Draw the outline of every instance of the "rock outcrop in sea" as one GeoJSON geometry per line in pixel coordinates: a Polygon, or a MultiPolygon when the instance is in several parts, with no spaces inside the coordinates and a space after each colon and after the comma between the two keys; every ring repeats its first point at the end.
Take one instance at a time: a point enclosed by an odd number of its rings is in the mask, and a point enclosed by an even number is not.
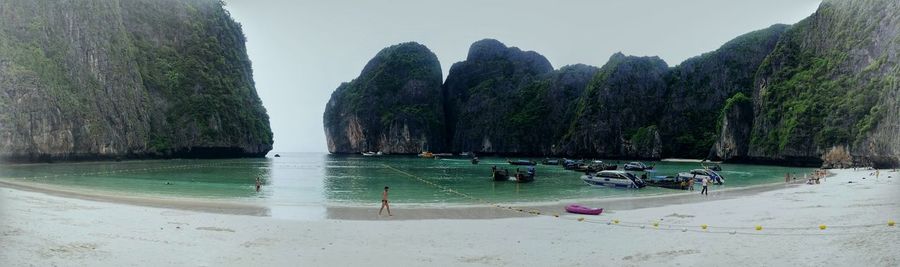
{"type": "Polygon", "coordinates": [[[548,114],[539,110],[548,107],[540,103],[547,93],[548,86],[535,82],[551,72],[553,68],[546,58],[534,51],[523,51],[514,47],[508,47],[496,40],[486,39],[471,44],[466,60],[453,65],[443,86],[448,142],[452,151],[475,151],[485,153],[516,153],[531,152],[533,142],[540,141],[541,137],[527,134],[532,130],[538,130],[532,124],[543,121],[548,114]]]}
{"type": "MultiPolygon", "coordinates": [[[[326,133],[331,153],[347,153],[371,150],[416,153],[423,150],[513,155],[618,158],[644,158],[681,157],[732,161],[800,165],[821,165],[822,155],[837,147],[846,148],[857,165],[900,166],[900,69],[898,65],[900,50],[900,2],[884,0],[843,1],[826,0],[816,13],[795,25],[776,25],[737,37],[717,49],[670,67],[657,57],[640,57],[614,54],[602,68],[575,64],[554,70],[549,61],[538,53],[507,46],[496,40],[486,38],[471,45],[467,59],[453,65],[446,80],[441,86],[439,77],[428,84],[433,88],[440,86],[442,94],[423,101],[433,110],[422,111],[430,118],[439,118],[432,124],[408,127],[418,143],[401,150],[389,142],[360,141],[373,139],[370,134],[358,134],[348,139],[346,133],[383,132],[384,125],[368,126],[355,122],[357,114],[335,112],[337,103],[350,96],[377,99],[380,91],[397,92],[399,87],[365,91],[348,91],[343,84],[333,95],[325,116],[326,133]],[[436,131],[433,125],[443,125],[443,131],[436,131]]],[[[376,139],[406,139],[404,129],[376,139]]],[[[402,73],[416,66],[398,65],[400,72],[387,67],[385,73],[402,73]]],[[[394,76],[399,81],[422,79],[417,76],[394,76]]],[[[375,105],[393,106],[392,100],[378,100],[375,105]]],[[[366,116],[380,116],[391,113],[385,109],[366,116]]]]}
{"type": "Polygon", "coordinates": [[[416,43],[402,43],[384,49],[368,62],[358,77],[350,82],[342,84],[336,89],[326,107],[324,117],[326,138],[329,151],[333,153],[357,153],[371,151],[378,151],[394,154],[412,154],[427,150],[438,151],[445,151],[444,135],[445,125],[443,98],[441,91],[442,74],[441,67],[436,55],[423,45],[416,43]]]}
{"type": "Polygon", "coordinates": [[[11,0],[0,2],[0,160],[37,161],[128,158],[213,157],[264,156],[272,147],[272,136],[266,111],[257,95],[240,25],[222,8],[223,2],[214,0],[45,1],[11,0]]]}

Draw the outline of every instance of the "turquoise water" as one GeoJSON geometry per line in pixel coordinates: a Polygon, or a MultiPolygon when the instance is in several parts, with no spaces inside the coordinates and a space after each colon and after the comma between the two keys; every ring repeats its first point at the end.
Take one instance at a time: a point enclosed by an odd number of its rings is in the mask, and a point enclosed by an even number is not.
{"type": "MultiPolygon", "coordinates": [[[[320,153],[294,153],[278,158],[210,160],[166,160],[71,163],[0,165],[0,179],[12,179],[84,190],[97,190],[117,194],[222,199],[264,202],[279,206],[300,205],[378,203],[383,186],[391,186],[390,195],[392,202],[426,204],[467,204],[475,201],[437,188],[405,175],[401,171],[450,188],[474,197],[496,202],[523,202],[604,197],[640,196],[682,192],[677,190],[649,187],[639,190],[629,190],[589,187],[579,179],[581,173],[565,170],[560,166],[536,166],[537,176],[534,183],[494,182],[490,179],[490,167],[494,165],[514,171],[517,166],[508,165],[505,158],[482,158],[481,164],[473,165],[465,158],[425,159],[409,156],[394,156],[372,157],[331,155],[320,153]],[[264,185],[259,193],[254,190],[255,177],[261,177],[264,185]]],[[[813,169],[754,165],[722,164],[722,173],[727,179],[726,185],[713,186],[712,190],[728,187],[741,187],[782,181],[785,173],[806,174],[813,169]]],[[[671,175],[699,167],[698,163],[666,162],[645,162],[656,165],[658,175],[671,175]]],[[[622,167],[624,161],[617,164],[622,167]]]]}

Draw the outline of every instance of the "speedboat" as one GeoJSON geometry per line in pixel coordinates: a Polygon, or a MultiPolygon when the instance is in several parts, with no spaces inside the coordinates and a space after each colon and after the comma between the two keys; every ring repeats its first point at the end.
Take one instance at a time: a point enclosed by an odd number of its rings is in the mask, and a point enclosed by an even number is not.
{"type": "Polygon", "coordinates": [[[712,170],[717,172],[722,170],[722,168],[719,164],[715,164],[715,163],[710,165],[702,164],[702,165],[704,168],[712,170]]]}
{"type": "Polygon", "coordinates": [[[434,154],[428,151],[425,151],[421,153],[420,152],[419,157],[426,158],[433,158],[434,156],[434,154]]]}
{"type": "Polygon", "coordinates": [[[608,187],[615,188],[631,188],[638,189],[646,186],[645,182],[633,174],[623,171],[612,171],[608,170],[606,171],[602,171],[595,173],[591,173],[581,176],[581,179],[586,183],[592,186],[608,187]]]}
{"type": "Polygon", "coordinates": [[[653,167],[645,165],[644,163],[640,162],[629,162],[624,165],[624,169],[628,171],[642,171],[650,169],[653,169],[653,167]]]}
{"type": "Polygon", "coordinates": [[[567,159],[564,159],[563,163],[562,164],[564,168],[565,169],[569,170],[573,170],[580,165],[584,164],[582,163],[584,162],[579,160],[579,161],[567,159]]]}
{"type": "Polygon", "coordinates": [[[690,179],[694,179],[701,183],[704,178],[708,178],[712,183],[719,184],[724,184],[725,178],[719,174],[715,171],[707,169],[694,169],[689,172],[682,172],[678,174],[678,177],[681,177],[690,179]]]}
{"type": "Polygon", "coordinates": [[[591,169],[590,171],[614,170],[618,169],[617,168],[617,165],[611,165],[599,160],[595,160],[590,164],[591,169]]]}
{"type": "Polygon", "coordinates": [[[364,156],[374,156],[379,155],[375,152],[374,152],[368,151],[370,152],[362,152],[361,154],[364,156]]]}

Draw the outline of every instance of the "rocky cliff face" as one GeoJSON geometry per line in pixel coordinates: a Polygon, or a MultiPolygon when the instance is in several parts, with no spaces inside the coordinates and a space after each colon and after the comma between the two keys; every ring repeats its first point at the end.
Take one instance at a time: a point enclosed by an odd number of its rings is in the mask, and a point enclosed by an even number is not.
{"type": "Polygon", "coordinates": [[[717,126],[718,130],[718,139],[712,149],[710,158],[715,159],[743,160],[747,155],[749,149],[750,131],[754,117],[752,100],[742,93],[737,93],[736,95],[728,99],[718,118],[719,122],[717,126]]]}
{"type": "Polygon", "coordinates": [[[443,151],[445,147],[443,134],[444,130],[443,97],[441,93],[442,71],[437,57],[423,45],[415,43],[405,43],[385,48],[368,62],[359,77],[348,83],[342,84],[333,94],[327,105],[324,117],[325,130],[328,148],[331,153],[355,153],[371,151],[380,151],[386,153],[413,154],[426,150],[443,151]]]}
{"type": "Polygon", "coordinates": [[[753,91],[753,80],[758,67],[774,48],[782,35],[789,27],[785,25],[774,25],[766,29],[756,31],[742,35],[724,44],[717,50],[686,60],[669,71],[666,76],[668,88],[659,124],[664,144],[664,153],[671,157],[693,158],[706,156],[715,141],[718,134],[715,130],[719,112],[728,98],[738,93],[750,96],[753,91]]]}
{"type": "Polygon", "coordinates": [[[900,2],[885,0],[863,1],[827,1],[821,4],[816,13],[800,22],[785,33],[778,45],[761,66],[756,77],[753,98],[755,115],[748,157],[761,159],[818,162],[827,149],[836,146],[847,146],[858,162],[897,166],[900,147],[897,137],[897,93],[900,88],[896,83],[900,73],[898,64],[900,21],[900,2]]]}
{"type": "Polygon", "coordinates": [[[646,158],[659,157],[661,148],[656,123],[663,103],[666,87],[664,76],[668,70],[666,63],[657,57],[642,57],[626,56],[618,52],[610,58],[608,63],[603,66],[587,87],[586,91],[574,106],[575,115],[562,145],[562,153],[568,155],[605,155],[605,157],[633,157],[646,158]]]}
{"type": "Polygon", "coordinates": [[[445,111],[446,113],[448,143],[453,151],[472,151],[486,153],[506,152],[511,153],[520,153],[533,149],[529,144],[530,138],[524,134],[525,128],[539,120],[541,106],[531,105],[525,102],[542,98],[546,93],[547,85],[535,82],[551,72],[553,68],[547,59],[533,51],[523,51],[514,47],[508,47],[496,40],[486,39],[472,44],[465,61],[454,64],[450,70],[443,91],[446,101],[445,111]]]}
{"type": "MultiPolygon", "coordinates": [[[[885,0],[825,1],[814,15],[793,26],[777,25],[737,37],[716,50],[687,60],[672,69],[657,57],[636,57],[616,54],[601,68],[582,65],[567,66],[555,71],[543,56],[487,39],[473,44],[465,61],[454,64],[442,88],[443,104],[445,134],[426,134],[425,138],[442,138],[450,152],[471,151],[485,153],[623,158],[652,158],[669,157],[710,158],[737,161],[808,165],[820,164],[822,154],[836,147],[847,147],[856,163],[883,166],[900,166],[900,95],[898,59],[900,52],[900,2],[885,0]]],[[[332,139],[339,132],[362,136],[371,127],[360,124],[326,131],[332,139]]],[[[339,87],[331,101],[345,96],[339,87]]],[[[332,120],[353,120],[352,116],[341,115],[332,120]]]]}
{"type": "Polygon", "coordinates": [[[0,159],[20,161],[145,157],[261,156],[271,149],[272,137],[266,113],[256,93],[240,27],[226,12],[219,1],[205,0],[178,1],[172,0],[98,1],[36,1],[12,0],[0,2],[0,159]]]}

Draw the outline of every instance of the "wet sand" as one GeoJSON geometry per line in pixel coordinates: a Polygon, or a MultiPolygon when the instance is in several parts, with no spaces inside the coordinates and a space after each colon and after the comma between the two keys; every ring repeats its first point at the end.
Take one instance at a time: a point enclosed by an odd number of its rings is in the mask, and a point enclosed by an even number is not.
{"type": "MultiPolygon", "coordinates": [[[[708,197],[699,195],[699,190],[653,196],[608,198],[574,199],[549,202],[493,203],[446,205],[439,206],[433,205],[393,204],[390,209],[395,216],[389,216],[394,220],[449,219],[491,219],[524,217],[544,215],[549,216],[563,214],[565,205],[575,203],[595,207],[601,207],[608,211],[617,210],[628,210],[699,202],[712,200],[732,199],[797,185],[796,184],[774,183],[753,186],[719,189],[711,189],[708,197]]],[[[21,181],[0,179],[0,186],[69,198],[152,207],[225,214],[261,216],[271,216],[270,209],[260,204],[244,203],[222,200],[208,200],[192,198],[163,198],[140,196],[127,196],[108,192],[94,191],[76,191],[72,188],[21,181]]],[[[325,205],[325,219],[354,220],[378,220],[385,216],[378,216],[377,212],[380,207],[380,202],[369,205],[325,205]]]]}
{"type": "Polygon", "coordinates": [[[103,202],[124,204],[149,207],[162,208],[168,208],[192,211],[227,214],[261,216],[266,216],[270,214],[269,209],[265,207],[251,204],[223,201],[180,198],[155,198],[140,196],[130,196],[115,194],[107,192],[85,191],[80,192],[75,189],[63,187],[26,182],[0,179],[0,187],[4,187],[61,197],[103,202]]]}
{"type": "MultiPolygon", "coordinates": [[[[895,172],[882,171],[882,179],[876,179],[866,171],[839,170],[820,185],[778,185],[782,189],[754,191],[730,191],[712,192],[708,199],[694,195],[640,198],[640,204],[619,203],[625,200],[603,200],[609,205],[621,205],[627,209],[610,208],[600,216],[571,215],[489,219],[463,219],[403,220],[409,214],[431,213],[435,211],[398,210],[396,216],[372,216],[373,220],[333,220],[297,221],[275,217],[238,215],[95,201],[0,187],[0,266],[350,266],[751,266],[900,266],[900,229],[886,222],[900,220],[900,183],[895,172]],[[646,202],[665,203],[661,206],[639,208],[646,202]]],[[[453,207],[441,212],[442,216],[456,216],[473,209],[453,207]]],[[[374,214],[378,211],[373,207],[365,214],[374,214]]]]}

